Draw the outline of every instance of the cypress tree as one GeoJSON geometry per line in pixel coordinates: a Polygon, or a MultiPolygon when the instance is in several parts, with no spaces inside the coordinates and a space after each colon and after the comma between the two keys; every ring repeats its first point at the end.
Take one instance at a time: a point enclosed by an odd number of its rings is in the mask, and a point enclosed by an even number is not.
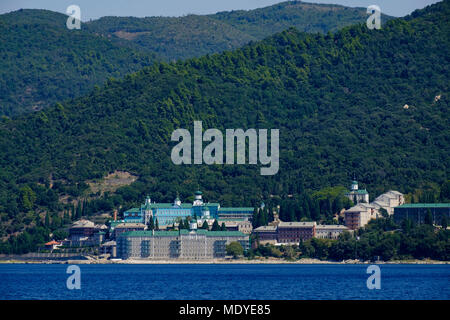
{"type": "Polygon", "coordinates": [[[253,213],[252,217],[252,221],[253,229],[257,228],[258,227],[257,223],[258,219],[258,209],[256,208],[255,207],[253,213]]]}
{"type": "Polygon", "coordinates": [[[76,215],[75,206],[73,203],[71,206],[71,219],[72,221],[76,220],[76,215]]]}
{"type": "Polygon", "coordinates": [[[221,230],[219,225],[217,221],[218,220],[214,220],[211,231],[219,231],[221,230]]]}
{"type": "Polygon", "coordinates": [[[45,216],[45,226],[47,229],[50,225],[50,220],[48,212],[47,212],[45,216]]]}
{"type": "Polygon", "coordinates": [[[433,221],[432,214],[430,210],[431,209],[427,209],[427,211],[426,215],[424,219],[424,223],[429,225],[433,225],[433,221]]]}
{"type": "Polygon", "coordinates": [[[257,227],[265,225],[264,224],[263,209],[260,209],[258,213],[257,220],[257,227]]]}
{"type": "Polygon", "coordinates": [[[443,229],[447,229],[448,225],[447,216],[444,214],[443,214],[441,222],[441,225],[443,229]]]}
{"type": "Polygon", "coordinates": [[[150,217],[150,219],[148,223],[148,230],[154,230],[155,228],[154,221],[153,217],[150,217]]]}
{"type": "Polygon", "coordinates": [[[274,218],[273,209],[271,208],[268,209],[269,213],[268,218],[268,222],[270,222],[274,221],[274,218]]]}
{"type": "Polygon", "coordinates": [[[263,215],[262,219],[263,225],[267,225],[268,224],[269,216],[268,209],[267,207],[262,210],[263,211],[263,215]]]}
{"type": "Polygon", "coordinates": [[[77,219],[81,219],[82,215],[82,208],[80,203],[78,203],[76,209],[76,215],[77,219]]]}

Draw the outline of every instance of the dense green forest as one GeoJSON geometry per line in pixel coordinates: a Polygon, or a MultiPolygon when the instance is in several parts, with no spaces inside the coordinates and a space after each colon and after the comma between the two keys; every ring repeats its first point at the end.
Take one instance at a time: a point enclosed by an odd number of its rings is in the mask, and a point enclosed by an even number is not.
{"type": "Polygon", "coordinates": [[[38,110],[62,100],[77,97],[90,91],[96,84],[100,85],[110,77],[121,77],[128,73],[136,71],[151,64],[154,59],[152,54],[144,54],[131,49],[118,46],[105,39],[81,30],[67,30],[66,25],[67,16],[46,10],[20,10],[0,16],[0,115],[14,115],[25,111],[38,110]]]}
{"type": "Polygon", "coordinates": [[[27,111],[38,110],[60,101],[80,96],[86,93],[96,85],[102,85],[109,77],[120,78],[128,73],[136,71],[156,60],[169,60],[201,56],[207,54],[238,48],[252,41],[259,40],[293,26],[301,31],[316,32],[326,32],[344,26],[364,21],[366,14],[364,8],[357,9],[331,5],[317,5],[293,2],[286,2],[277,5],[255,10],[224,12],[213,15],[190,15],[182,17],[153,17],[145,18],[123,17],[106,17],[83,24],[81,30],[67,30],[66,25],[67,16],[52,11],[27,9],[0,15],[0,107],[0,115],[13,116],[27,111]]]}
{"type": "Polygon", "coordinates": [[[380,30],[368,30],[364,24],[347,27],[333,34],[306,34],[292,28],[259,42],[247,45],[240,49],[179,62],[154,64],[121,80],[112,79],[83,97],[59,103],[45,110],[11,119],[3,118],[0,125],[0,211],[2,235],[13,234],[43,224],[55,228],[64,224],[64,213],[72,210],[71,200],[79,199],[76,211],[90,215],[118,208],[122,211],[141,202],[147,193],[158,202],[172,202],[178,192],[183,201],[191,200],[192,192],[200,187],[206,200],[220,202],[222,206],[258,206],[262,199],[271,208],[285,201],[311,202],[310,210],[298,213],[292,203],[290,209],[280,213],[295,220],[317,217],[327,220],[334,209],[346,205],[332,192],[320,202],[321,192],[331,187],[345,186],[354,174],[373,197],[389,189],[413,194],[417,189],[438,190],[431,198],[448,201],[450,157],[448,104],[449,28],[450,1],[445,1],[415,12],[406,18],[391,20],[380,30]],[[203,120],[203,128],[275,128],[280,129],[280,170],[276,176],[261,176],[256,165],[173,165],[170,158],[172,130],[179,128],[192,130],[193,120],[203,120]],[[128,171],[140,177],[135,183],[99,197],[90,191],[86,180],[102,177],[116,170],[128,171]],[[67,205],[60,201],[60,197],[69,197],[67,205]]]}
{"type": "MultiPolygon", "coordinates": [[[[263,8],[252,10],[239,10],[228,12],[220,12],[209,17],[225,22],[239,30],[254,37],[259,40],[277,32],[280,32],[290,27],[294,27],[298,30],[310,33],[326,33],[330,31],[334,32],[346,26],[365,22],[368,16],[366,12],[367,8],[354,8],[331,4],[310,3],[301,1],[287,1],[263,8]]],[[[394,18],[389,16],[382,14],[382,23],[394,18]]]]}
{"type": "MultiPolygon", "coordinates": [[[[300,31],[315,33],[322,32],[335,31],[342,27],[363,22],[367,19],[366,8],[352,8],[336,5],[306,3],[298,1],[289,1],[258,9],[230,11],[209,15],[189,15],[181,17],[148,17],[144,18],[128,17],[104,17],[86,24],[87,29],[110,37],[119,44],[155,53],[167,61],[195,57],[237,48],[246,44],[250,41],[257,41],[293,26],[300,31]]],[[[387,20],[392,17],[382,15],[383,20],[387,20]]]]}

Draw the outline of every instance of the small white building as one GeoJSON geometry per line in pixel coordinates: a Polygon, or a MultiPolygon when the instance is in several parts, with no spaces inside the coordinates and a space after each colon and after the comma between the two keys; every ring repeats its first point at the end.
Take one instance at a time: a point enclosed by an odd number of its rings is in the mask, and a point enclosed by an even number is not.
{"type": "Polygon", "coordinates": [[[377,197],[373,202],[369,203],[360,203],[350,208],[344,212],[345,218],[345,224],[350,230],[355,230],[368,224],[371,219],[375,219],[381,216],[380,209],[385,209],[391,216],[394,212],[394,207],[398,206],[404,203],[404,198],[403,194],[397,191],[391,190],[377,197]]]}
{"type": "Polygon", "coordinates": [[[324,239],[337,239],[339,236],[341,234],[345,231],[349,231],[351,230],[347,227],[343,225],[317,225],[316,228],[316,233],[315,237],[317,238],[324,239]]]}
{"type": "Polygon", "coordinates": [[[246,220],[242,221],[236,221],[232,220],[230,221],[218,220],[219,225],[222,226],[222,223],[224,223],[227,230],[228,231],[239,231],[245,234],[251,234],[253,230],[252,224],[251,222],[246,220]]]}
{"type": "Polygon", "coordinates": [[[383,208],[387,211],[389,215],[393,215],[394,213],[394,208],[401,205],[405,203],[404,196],[403,194],[397,191],[395,191],[391,190],[377,197],[372,203],[374,205],[380,207],[378,208],[383,208]]]}
{"type": "Polygon", "coordinates": [[[351,190],[344,195],[351,200],[355,205],[359,203],[369,203],[369,194],[367,190],[365,189],[359,189],[357,180],[353,180],[350,189],[351,190]]]}

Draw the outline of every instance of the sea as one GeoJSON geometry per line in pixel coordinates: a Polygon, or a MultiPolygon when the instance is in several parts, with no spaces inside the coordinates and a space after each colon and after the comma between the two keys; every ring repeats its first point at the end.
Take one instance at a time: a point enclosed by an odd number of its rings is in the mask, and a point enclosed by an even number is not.
{"type": "Polygon", "coordinates": [[[308,300],[361,300],[450,300],[450,265],[400,264],[379,264],[378,288],[373,286],[374,282],[372,271],[368,270],[368,265],[354,264],[211,264],[80,264],[74,273],[68,264],[0,264],[0,300],[117,300],[308,300]]]}

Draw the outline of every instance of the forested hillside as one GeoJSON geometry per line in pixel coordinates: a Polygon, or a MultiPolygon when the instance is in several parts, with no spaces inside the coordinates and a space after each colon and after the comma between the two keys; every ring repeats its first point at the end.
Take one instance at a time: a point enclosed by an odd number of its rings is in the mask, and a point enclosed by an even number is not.
{"type": "Polygon", "coordinates": [[[110,77],[121,77],[126,74],[140,69],[151,64],[154,59],[152,54],[144,54],[112,44],[110,41],[81,30],[67,30],[66,25],[67,16],[46,10],[20,10],[0,16],[0,115],[13,115],[28,111],[41,109],[58,101],[76,97],[86,93],[92,89],[95,84],[101,85],[110,77]]]}
{"type": "Polygon", "coordinates": [[[301,31],[316,32],[326,32],[344,26],[364,21],[366,17],[365,9],[330,5],[316,5],[297,2],[287,2],[257,10],[224,12],[213,15],[190,15],[182,17],[153,17],[145,18],[123,17],[106,17],[83,24],[81,30],[67,30],[66,25],[67,16],[52,11],[27,9],[0,15],[0,115],[12,116],[28,111],[39,110],[56,102],[80,96],[91,90],[94,85],[101,85],[110,77],[120,78],[125,74],[136,71],[156,60],[169,60],[195,57],[240,47],[251,41],[259,40],[293,26],[301,31]]]}
{"type": "MultiPolygon", "coordinates": [[[[259,204],[260,200],[283,199],[290,193],[295,198],[306,190],[313,191],[332,186],[345,185],[354,174],[373,197],[389,188],[407,192],[427,186],[440,186],[448,179],[450,164],[449,77],[450,1],[445,1],[416,12],[405,18],[388,21],[381,30],[368,30],[364,24],[344,28],[334,34],[306,34],[292,28],[262,41],[247,45],[240,49],[175,63],[162,63],[150,66],[121,80],[112,80],[83,97],[57,104],[45,110],[13,119],[3,119],[0,128],[0,211],[3,230],[11,226],[10,220],[20,221],[19,227],[51,215],[51,221],[61,219],[65,206],[57,198],[64,195],[82,199],[92,196],[86,183],[88,179],[99,178],[115,170],[128,171],[140,177],[136,182],[102,198],[102,206],[95,208],[99,212],[122,206],[121,210],[137,204],[149,193],[155,201],[173,201],[177,192],[185,202],[199,186],[208,200],[220,202],[222,206],[235,205],[239,206],[259,204]],[[177,127],[192,130],[193,120],[202,120],[205,128],[269,128],[280,129],[280,170],[276,176],[261,176],[257,165],[173,165],[170,158],[170,135],[177,127]]],[[[21,231],[17,225],[12,231],[21,231]]]]}
{"type": "MultiPolygon", "coordinates": [[[[342,27],[363,22],[367,19],[366,8],[352,8],[336,5],[306,3],[299,1],[287,1],[272,6],[251,10],[241,10],[225,12],[209,15],[189,15],[181,17],[148,17],[144,18],[128,17],[104,17],[86,24],[87,28],[92,31],[110,37],[119,44],[155,53],[167,61],[195,57],[237,48],[246,44],[250,41],[257,41],[293,26],[298,30],[312,33],[334,31],[342,27]]],[[[383,15],[383,21],[391,18],[383,15]]]]}

